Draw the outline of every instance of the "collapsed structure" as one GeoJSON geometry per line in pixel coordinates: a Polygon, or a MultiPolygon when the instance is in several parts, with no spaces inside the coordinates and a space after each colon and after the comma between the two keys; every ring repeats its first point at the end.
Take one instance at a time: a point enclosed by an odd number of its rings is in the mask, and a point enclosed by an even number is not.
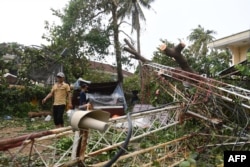
{"type": "Polygon", "coordinates": [[[122,87],[119,83],[120,82],[112,82],[94,83],[84,80],[80,78],[74,83],[73,88],[74,88],[72,104],[74,106],[78,106],[79,104],[80,85],[83,84],[87,84],[88,86],[88,91],[86,94],[88,101],[91,102],[94,107],[94,109],[101,109],[110,112],[111,116],[111,117],[115,115],[121,116],[125,114],[125,110],[127,109],[127,105],[126,101],[122,87]]]}

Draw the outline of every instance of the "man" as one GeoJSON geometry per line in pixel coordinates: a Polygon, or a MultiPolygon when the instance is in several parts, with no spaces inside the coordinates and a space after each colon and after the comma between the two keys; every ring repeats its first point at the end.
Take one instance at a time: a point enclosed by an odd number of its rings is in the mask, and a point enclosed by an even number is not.
{"type": "Polygon", "coordinates": [[[67,98],[68,98],[68,102],[69,108],[72,108],[71,100],[70,87],[67,83],[64,82],[65,75],[61,72],[60,71],[57,75],[57,81],[52,88],[49,94],[42,100],[42,104],[44,104],[47,100],[53,96],[54,97],[53,108],[53,113],[54,123],[56,127],[56,128],[63,127],[64,125],[63,115],[66,107],[67,102],[67,98]]]}
{"type": "Polygon", "coordinates": [[[88,91],[88,86],[86,84],[82,84],[81,87],[80,97],[79,101],[80,99],[79,105],[79,109],[86,110],[90,109],[91,105],[88,101],[86,95],[87,89],[88,91]]]}

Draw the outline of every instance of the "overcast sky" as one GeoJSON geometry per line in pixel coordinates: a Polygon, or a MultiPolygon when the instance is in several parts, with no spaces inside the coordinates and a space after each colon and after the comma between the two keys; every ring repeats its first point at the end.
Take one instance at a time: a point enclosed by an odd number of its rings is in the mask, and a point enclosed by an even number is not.
{"type": "MultiPolygon", "coordinates": [[[[179,38],[185,39],[192,31],[200,25],[206,29],[204,30],[213,30],[217,32],[216,39],[250,29],[250,0],[156,0],[152,5],[152,11],[145,11],[146,19],[147,19],[146,24],[142,24],[143,29],[141,43],[141,50],[143,55],[148,58],[152,58],[152,54],[160,44],[160,39],[166,39],[177,44],[179,38]]],[[[62,9],[69,0],[0,0],[0,18],[1,22],[0,35],[0,43],[5,42],[17,42],[26,45],[34,45],[47,44],[41,38],[42,34],[46,32],[44,28],[44,21],[48,20],[50,23],[54,21],[59,24],[59,20],[51,14],[50,8],[58,9],[62,9]]]]}

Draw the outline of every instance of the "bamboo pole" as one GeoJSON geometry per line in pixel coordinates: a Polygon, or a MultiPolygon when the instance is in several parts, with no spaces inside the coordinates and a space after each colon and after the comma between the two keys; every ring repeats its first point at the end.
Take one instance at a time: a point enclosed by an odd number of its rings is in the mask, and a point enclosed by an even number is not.
{"type": "Polygon", "coordinates": [[[0,151],[4,151],[15,147],[21,146],[24,142],[24,141],[35,140],[37,138],[43,137],[51,135],[56,134],[70,130],[72,130],[71,129],[70,125],[69,127],[60,128],[56,129],[34,133],[32,133],[16,137],[12,138],[8,138],[2,139],[0,141],[0,151]]]}

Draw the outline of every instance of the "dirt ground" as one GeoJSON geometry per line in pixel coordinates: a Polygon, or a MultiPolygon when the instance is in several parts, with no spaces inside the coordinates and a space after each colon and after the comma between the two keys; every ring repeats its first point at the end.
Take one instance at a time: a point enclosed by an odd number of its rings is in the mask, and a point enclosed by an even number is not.
{"type": "MultiPolygon", "coordinates": [[[[16,118],[7,120],[4,119],[0,120],[0,148],[5,146],[1,146],[1,141],[8,141],[15,138],[24,136],[28,134],[35,133],[41,131],[45,131],[53,128],[53,122],[51,121],[49,122],[44,120],[44,118],[36,118],[32,120],[29,118],[16,118]]],[[[24,152],[29,152],[30,149],[28,147],[21,151],[24,152]]],[[[45,144],[48,144],[48,141],[44,141],[45,144]]],[[[16,149],[15,147],[14,151],[19,149],[18,146],[16,149]]],[[[13,150],[13,149],[11,149],[11,153],[13,150]]]]}
{"type": "Polygon", "coordinates": [[[19,136],[23,134],[24,134],[24,132],[26,128],[27,127],[4,127],[6,128],[1,128],[0,131],[0,140],[8,138],[11,138],[19,136]]]}

